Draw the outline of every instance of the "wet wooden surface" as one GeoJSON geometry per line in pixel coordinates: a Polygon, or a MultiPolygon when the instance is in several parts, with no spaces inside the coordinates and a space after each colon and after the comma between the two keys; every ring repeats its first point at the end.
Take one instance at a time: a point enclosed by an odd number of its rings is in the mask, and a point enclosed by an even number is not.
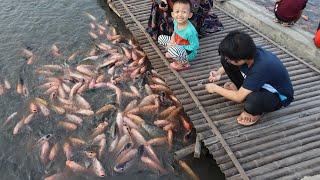
{"type": "MultiPolygon", "coordinates": [[[[200,48],[197,58],[191,65],[190,69],[179,73],[169,68],[168,64],[160,50],[150,38],[145,30],[149,16],[151,4],[151,0],[114,0],[114,6],[135,38],[146,53],[153,67],[166,81],[183,105],[185,111],[195,126],[198,137],[210,152],[227,179],[242,179],[247,177],[251,179],[298,179],[308,175],[319,174],[320,170],[320,97],[320,74],[318,69],[295,56],[271,41],[264,36],[218,9],[214,8],[214,13],[218,15],[224,26],[225,30],[200,39],[200,48]],[[257,45],[261,46],[277,55],[288,69],[295,91],[295,100],[291,105],[272,113],[266,114],[255,126],[245,127],[237,124],[235,119],[241,113],[243,105],[232,102],[216,94],[209,94],[205,91],[204,84],[208,83],[208,74],[214,68],[220,67],[219,62],[220,58],[217,51],[219,43],[229,31],[236,30],[243,30],[252,37],[257,45]]],[[[218,84],[222,85],[229,80],[224,75],[218,84]]]]}

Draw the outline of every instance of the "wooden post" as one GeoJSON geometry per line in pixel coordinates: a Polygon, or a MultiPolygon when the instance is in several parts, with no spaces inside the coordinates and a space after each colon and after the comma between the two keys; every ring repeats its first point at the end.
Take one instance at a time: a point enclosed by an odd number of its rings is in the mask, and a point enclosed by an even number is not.
{"type": "Polygon", "coordinates": [[[200,158],[201,148],[201,141],[199,137],[199,135],[197,135],[196,140],[194,153],[194,157],[196,158],[200,158]]]}

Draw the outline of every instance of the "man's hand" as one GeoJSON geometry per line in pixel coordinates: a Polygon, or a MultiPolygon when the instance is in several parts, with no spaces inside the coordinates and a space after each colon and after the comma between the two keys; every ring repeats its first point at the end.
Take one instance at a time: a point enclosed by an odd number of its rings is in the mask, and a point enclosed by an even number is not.
{"type": "Polygon", "coordinates": [[[209,82],[212,82],[219,81],[221,77],[221,75],[218,71],[214,70],[210,72],[209,76],[208,80],[209,78],[209,82]]]}
{"type": "Polygon", "coordinates": [[[216,88],[219,87],[217,84],[213,83],[209,83],[205,85],[206,90],[210,93],[215,93],[216,92],[216,88]]]}

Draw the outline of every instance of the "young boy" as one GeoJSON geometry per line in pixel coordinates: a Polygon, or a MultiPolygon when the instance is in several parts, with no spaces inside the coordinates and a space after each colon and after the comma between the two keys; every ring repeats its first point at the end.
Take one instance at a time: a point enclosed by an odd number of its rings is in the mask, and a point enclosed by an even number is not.
{"type": "Polygon", "coordinates": [[[199,49],[199,43],[198,34],[195,28],[192,24],[188,19],[192,17],[191,4],[189,0],[176,0],[173,5],[173,9],[172,16],[174,20],[174,31],[171,37],[170,36],[162,35],[159,36],[158,39],[159,44],[164,45],[167,49],[166,57],[175,60],[170,65],[170,67],[178,71],[184,70],[188,69],[190,65],[189,62],[195,59],[197,52],[198,47],[199,49]]]}
{"type": "Polygon", "coordinates": [[[287,70],[280,60],[273,54],[259,47],[256,47],[251,37],[243,32],[237,31],[232,31],[222,41],[219,46],[219,52],[221,56],[221,61],[222,67],[217,71],[212,71],[209,77],[209,81],[213,82],[219,80],[222,74],[226,73],[232,82],[227,82],[222,88],[214,83],[207,84],[206,88],[209,93],[216,93],[228,99],[239,103],[244,101],[244,111],[238,116],[237,121],[240,124],[246,126],[252,125],[258,121],[263,113],[275,111],[290,104],[293,100],[293,87],[287,70]],[[243,73],[246,75],[244,79],[243,73]]]}

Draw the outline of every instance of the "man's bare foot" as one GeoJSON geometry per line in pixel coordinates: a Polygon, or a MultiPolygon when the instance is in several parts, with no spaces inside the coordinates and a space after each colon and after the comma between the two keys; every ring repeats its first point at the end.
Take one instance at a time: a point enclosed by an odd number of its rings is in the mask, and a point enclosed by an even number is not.
{"type": "Polygon", "coordinates": [[[249,126],[254,124],[262,117],[259,115],[254,116],[244,111],[237,117],[237,122],[242,125],[245,126],[249,126]]]}
{"type": "Polygon", "coordinates": [[[223,87],[226,89],[235,91],[238,90],[235,84],[231,82],[226,82],[223,87]]]}

